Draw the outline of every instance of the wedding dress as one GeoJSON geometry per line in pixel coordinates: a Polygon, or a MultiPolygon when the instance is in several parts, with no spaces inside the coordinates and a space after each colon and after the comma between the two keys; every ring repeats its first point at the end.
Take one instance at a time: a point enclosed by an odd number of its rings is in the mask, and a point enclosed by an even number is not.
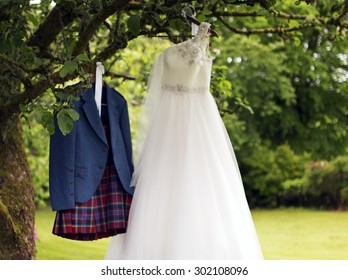
{"type": "Polygon", "coordinates": [[[197,34],[193,39],[171,46],[158,56],[151,75],[148,90],[148,96],[143,109],[142,121],[138,133],[145,131],[133,178],[136,187],[130,211],[127,233],[112,237],[104,259],[177,259],[181,260],[198,259],[263,259],[262,253],[245,194],[238,166],[231,143],[213,98],[209,91],[212,60],[208,55],[209,41],[209,23],[201,23],[197,34]]]}

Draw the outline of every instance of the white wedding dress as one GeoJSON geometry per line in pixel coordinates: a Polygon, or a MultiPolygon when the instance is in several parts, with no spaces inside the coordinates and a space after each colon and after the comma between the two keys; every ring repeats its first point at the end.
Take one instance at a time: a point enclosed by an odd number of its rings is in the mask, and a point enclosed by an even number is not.
{"type": "Polygon", "coordinates": [[[209,23],[202,23],[195,38],[167,48],[156,60],[150,80],[147,99],[144,105],[142,120],[138,133],[141,134],[145,131],[133,178],[136,187],[129,218],[127,233],[112,237],[104,259],[163,259],[179,260],[200,259],[206,260],[221,259],[263,259],[262,253],[246,198],[238,166],[231,143],[219,113],[214,99],[209,91],[212,60],[208,55],[209,39],[209,23]]]}

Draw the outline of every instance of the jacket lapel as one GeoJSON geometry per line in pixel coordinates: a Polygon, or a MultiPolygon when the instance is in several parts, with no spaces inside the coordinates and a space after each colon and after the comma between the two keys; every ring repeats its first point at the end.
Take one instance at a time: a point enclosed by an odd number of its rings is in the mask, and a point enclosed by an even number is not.
{"type": "Polygon", "coordinates": [[[95,101],[94,96],[95,96],[93,87],[87,89],[82,96],[82,98],[85,102],[82,106],[88,120],[93,129],[101,140],[106,144],[108,144],[99,114],[95,101]]]}
{"type": "Polygon", "coordinates": [[[119,139],[122,139],[122,136],[120,137],[120,112],[122,104],[120,104],[119,98],[117,93],[112,90],[111,88],[106,85],[107,93],[107,100],[108,112],[110,128],[112,150],[114,154],[119,154],[119,148],[120,150],[122,146],[123,148],[123,143],[119,143],[119,139]]]}

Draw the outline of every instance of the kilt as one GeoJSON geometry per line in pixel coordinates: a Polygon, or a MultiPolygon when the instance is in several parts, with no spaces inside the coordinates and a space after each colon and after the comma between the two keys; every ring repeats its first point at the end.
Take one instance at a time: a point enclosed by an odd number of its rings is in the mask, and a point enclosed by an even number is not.
{"type": "MultiPolygon", "coordinates": [[[[57,211],[52,233],[65,238],[76,240],[95,240],[108,237],[125,232],[127,227],[127,223],[132,197],[131,195],[124,190],[121,183],[112,159],[110,155],[105,169],[101,182],[92,198],[84,203],[75,203],[75,209],[70,209],[57,211]]],[[[104,127],[106,133],[109,131],[104,127]]]]}

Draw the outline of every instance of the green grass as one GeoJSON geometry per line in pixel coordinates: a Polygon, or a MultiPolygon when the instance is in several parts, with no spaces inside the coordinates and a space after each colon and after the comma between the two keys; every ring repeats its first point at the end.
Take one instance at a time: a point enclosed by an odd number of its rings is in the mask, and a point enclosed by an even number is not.
{"type": "MultiPolygon", "coordinates": [[[[289,260],[294,259],[303,260],[307,259],[318,260],[348,260],[348,212],[321,211],[302,209],[278,209],[276,210],[255,210],[252,212],[256,228],[261,244],[265,259],[280,260],[289,260]]],[[[37,242],[37,259],[42,260],[63,260],[68,259],[89,260],[96,260],[103,259],[110,239],[103,239],[96,241],[74,241],[55,236],[51,233],[55,215],[50,209],[38,209],[36,215],[36,225],[39,238],[37,242]]]]}
{"type": "Polygon", "coordinates": [[[40,209],[36,211],[36,227],[38,236],[38,240],[36,241],[37,249],[37,253],[36,258],[39,260],[96,260],[103,259],[109,242],[111,238],[102,239],[95,241],[78,241],[66,239],[52,234],[52,230],[55,217],[55,213],[46,207],[45,209],[40,209]]]}
{"type": "Polygon", "coordinates": [[[253,211],[253,216],[265,259],[280,260],[348,260],[348,212],[307,210],[303,209],[281,209],[269,211],[263,210],[253,211]]]}

